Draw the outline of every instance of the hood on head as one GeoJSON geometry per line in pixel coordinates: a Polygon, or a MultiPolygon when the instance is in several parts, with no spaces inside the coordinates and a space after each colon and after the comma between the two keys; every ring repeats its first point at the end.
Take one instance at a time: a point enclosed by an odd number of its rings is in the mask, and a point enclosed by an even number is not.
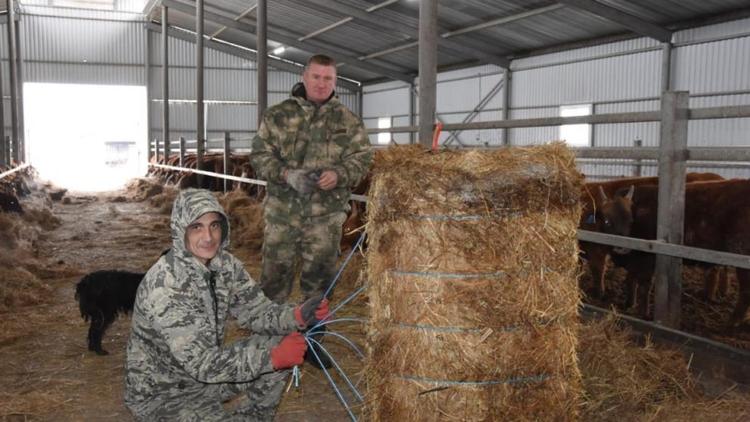
{"type": "Polygon", "coordinates": [[[222,207],[210,191],[200,189],[188,188],[180,191],[175,200],[173,206],[170,226],[174,250],[181,255],[186,256],[192,255],[187,249],[185,242],[186,227],[193,222],[205,214],[211,212],[216,212],[222,216],[222,240],[219,250],[226,249],[229,243],[230,228],[228,219],[222,207]]]}

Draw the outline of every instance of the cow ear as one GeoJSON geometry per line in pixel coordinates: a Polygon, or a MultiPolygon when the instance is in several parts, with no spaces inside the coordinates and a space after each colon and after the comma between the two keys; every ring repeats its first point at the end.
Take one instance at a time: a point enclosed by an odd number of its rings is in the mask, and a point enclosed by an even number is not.
{"type": "Polygon", "coordinates": [[[603,204],[604,203],[608,201],[608,198],[601,185],[600,184],[599,189],[600,200],[603,204]]]}
{"type": "Polygon", "coordinates": [[[626,195],[625,194],[625,199],[629,200],[627,201],[632,201],[632,200],[634,193],[634,185],[631,185],[626,195]]]}

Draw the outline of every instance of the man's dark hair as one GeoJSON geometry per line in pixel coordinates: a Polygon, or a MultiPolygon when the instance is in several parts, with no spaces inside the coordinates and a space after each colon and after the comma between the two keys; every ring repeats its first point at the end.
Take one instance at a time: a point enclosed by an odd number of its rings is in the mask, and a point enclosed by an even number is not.
{"type": "Polygon", "coordinates": [[[335,60],[329,56],[321,54],[317,54],[312,56],[308,59],[306,68],[309,68],[310,65],[314,63],[324,66],[335,66],[336,64],[335,60]]]}

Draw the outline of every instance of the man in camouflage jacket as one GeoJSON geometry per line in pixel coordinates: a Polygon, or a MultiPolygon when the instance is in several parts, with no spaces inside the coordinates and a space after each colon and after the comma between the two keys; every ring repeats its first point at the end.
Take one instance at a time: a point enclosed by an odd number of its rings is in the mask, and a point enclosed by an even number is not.
{"type": "Polygon", "coordinates": [[[290,294],[298,260],[302,260],[300,282],[303,295],[309,297],[326,290],[335,273],[343,224],[349,209],[350,189],[358,183],[368,171],[372,158],[370,143],[361,119],[340,103],[334,92],[336,76],[335,62],[329,56],[317,55],[310,58],[303,75],[303,83],[295,85],[290,98],[268,109],[264,114],[252,146],[250,161],[254,170],[268,182],[264,213],[265,225],[261,285],[267,296],[279,302],[285,301],[290,294]]]}
{"type": "Polygon", "coordinates": [[[132,329],[127,348],[125,401],[137,420],[221,421],[244,420],[271,420],[282,393],[285,378],[291,365],[301,364],[306,345],[298,330],[312,323],[311,310],[315,308],[315,317],[320,320],[327,311],[327,302],[306,303],[297,307],[277,304],[269,300],[245,270],[241,262],[225,250],[229,243],[229,220],[213,195],[206,190],[187,189],[180,192],[174,203],[171,221],[172,247],[148,271],[139,287],[132,317],[132,329]],[[225,324],[230,316],[236,318],[240,326],[253,331],[251,336],[224,346],[225,324]],[[221,403],[234,398],[235,408],[230,412],[221,403]]]}

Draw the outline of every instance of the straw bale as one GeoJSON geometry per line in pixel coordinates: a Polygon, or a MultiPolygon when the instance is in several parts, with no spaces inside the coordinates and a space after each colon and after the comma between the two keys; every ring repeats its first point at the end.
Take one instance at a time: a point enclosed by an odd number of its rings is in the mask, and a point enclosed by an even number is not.
{"type": "Polygon", "coordinates": [[[575,235],[580,212],[578,201],[582,177],[575,169],[574,157],[561,143],[546,146],[485,151],[444,151],[434,155],[417,147],[390,148],[382,153],[375,167],[368,208],[368,272],[371,321],[367,333],[369,359],[366,371],[370,395],[368,414],[376,420],[575,420],[580,406],[581,382],[576,358],[579,294],[577,286],[577,244],[575,235]]]}

